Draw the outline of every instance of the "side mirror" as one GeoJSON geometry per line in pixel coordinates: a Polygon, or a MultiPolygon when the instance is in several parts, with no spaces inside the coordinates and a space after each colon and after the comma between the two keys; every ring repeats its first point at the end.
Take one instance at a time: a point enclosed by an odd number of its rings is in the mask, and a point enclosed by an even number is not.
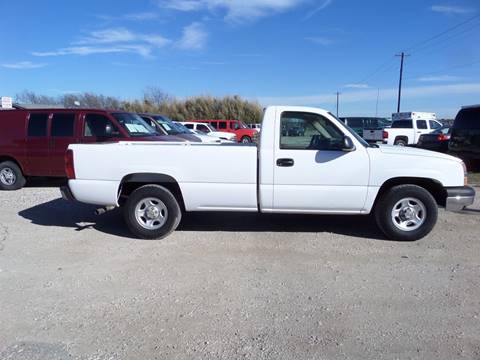
{"type": "Polygon", "coordinates": [[[351,138],[347,136],[344,136],[343,140],[343,144],[342,151],[347,152],[351,152],[356,150],[356,148],[351,138]]]}
{"type": "Polygon", "coordinates": [[[106,124],[105,129],[105,136],[110,137],[112,137],[113,133],[113,128],[111,124],[106,124]]]}

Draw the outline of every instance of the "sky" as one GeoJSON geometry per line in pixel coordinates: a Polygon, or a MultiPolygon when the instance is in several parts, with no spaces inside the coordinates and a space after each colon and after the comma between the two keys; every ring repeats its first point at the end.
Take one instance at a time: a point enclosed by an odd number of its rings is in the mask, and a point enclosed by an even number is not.
{"type": "Polygon", "coordinates": [[[396,109],[400,58],[395,56],[404,50],[409,56],[405,60],[402,111],[435,111],[439,117],[453,117],[461,106],[480,103],[480,3],[476,0],[171,0],[96,0],[66,1],[62,0],[20,1],[0,0],[2,44],[0,48],[0,96],[12,96],[26,89],[50,96],[87,91],[129,99],[141,98],[146,87],[157,87],[178,98],[200,95],[224,96],[237,94],[265,105],[309,105],[336,111],[336,92],[339,92],[339,112],[341,116],[390,116],[396,109]]]}

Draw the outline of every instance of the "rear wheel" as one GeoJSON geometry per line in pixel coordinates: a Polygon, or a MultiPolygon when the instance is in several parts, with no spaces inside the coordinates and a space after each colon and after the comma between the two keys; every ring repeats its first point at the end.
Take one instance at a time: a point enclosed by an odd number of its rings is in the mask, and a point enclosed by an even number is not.
{"type": "Polygon", "coordinates": [[[241,142],[245,144],[248,144],[252,142],[251,138],[248,136],[244,136],[243,138],[242,136],[241,142]]]}
{"type": "Polygon", "coordinates": [[[438,214],[438,208],[434,198],[428,191],[421,187],[414,185],[400,185],[390,189],[382,195],[377,204],[375,210],[375,218],[379,227],[388,238],[393,240],[408,241],[412,241],[420,239],[427,235],[432,230],[436,223],[438,214]]]}
{"type": "Polygon", "coordinates": [[[407,147],[407,142],[403,139],[396,139],[394,145],[405,147],[406,145],[407,147]]]}
{"type": "Polygon", "coordinates": [[[136,190],[129,196],[124,209],[124,218],[129,229],[135,236],[145,239],[161,239],[166,237],[178,227],[181,219],[181,210],[177,200],[169,190],[159,185],[146,185],[136,190]]]}
{"type": "Polygon", "coordinates": [[[9,161],[4,162],[0,163],[0,190],[16,190],[21,188],[25,185],[26,181],[21,170],[18,165],[13,162],[9,161]]]}

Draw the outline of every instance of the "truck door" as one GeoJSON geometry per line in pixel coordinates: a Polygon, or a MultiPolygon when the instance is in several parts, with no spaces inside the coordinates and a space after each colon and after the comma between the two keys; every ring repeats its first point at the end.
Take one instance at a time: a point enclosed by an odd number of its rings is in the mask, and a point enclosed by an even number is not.
{"type": "Polygon", "coordinates": [[[26,174],[32,176],[50,176],[50,149],[48,134],[48,127],[49,113],[30,113],[28,119],[26,145],[27,165],[26,174]]]}
{"type": "Polygon", "coordinates": [[[123,137],[119,129],[108,117],[103,114],[95,113],[88,113],[82,116],[81,137],[81,143],[97,143],[110,141],[114,141],[115,139],[119,139],[123,137]],[[107,124],[111,127],[112,131],[111,134],[107,134],[107,124]]]}
{"type": "Polygon", "coordinates": [[[342,151],[344,140],[344,134],[331,119],[316,113],[287,111],[276,115],[281,118],[277,122],[277,128],[275,141],[274,172],[274,194],[273,205],[274,211],[322,212],[348,211],[357,212],[363,210],[366,199],[369,176],[369,158],[365,147],[359,143],[354,151],[348,152],[342,151]]]}
{"type": "Polygon", "coordinates": [[[422,134],[427,134],[431,132],[432,130],[431,131],[428,127],[427,121],[425,120],[417,120],[413,123],[416,123],[416,128],[414,131],[414,141],[415,145],[418,141],[418,140],[422,134]]]}
{"type": "Polygon", "coordinates": [[[69,145],[77,142],[77,138],[75,136],[75,113],[54,113],[51,118],[50,135],[50,172],[51,176],[65,177],[65,166],[64,159],[65,153],[69,145]]]}

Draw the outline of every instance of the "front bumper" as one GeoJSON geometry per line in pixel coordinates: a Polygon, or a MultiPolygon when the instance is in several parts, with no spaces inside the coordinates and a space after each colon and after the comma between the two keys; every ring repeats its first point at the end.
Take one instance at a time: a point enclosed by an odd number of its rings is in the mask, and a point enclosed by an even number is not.
{"type": "Polygon", "coordinates": [[[465,186],[463,187],[454,187],[445,189],[447,193],[446,204],[446,211],[452,211],[457,212],[463,210],[467,206],[474,204],[475,194],[475,190],[471,187],[465,186]]]}
{"type": "Polygon", "coordinates": [[[61,194],[63,199],[69,201],[75,201],[75,199],[69,187],[67,186],[62,186],[60,189],[61,194]]]}

